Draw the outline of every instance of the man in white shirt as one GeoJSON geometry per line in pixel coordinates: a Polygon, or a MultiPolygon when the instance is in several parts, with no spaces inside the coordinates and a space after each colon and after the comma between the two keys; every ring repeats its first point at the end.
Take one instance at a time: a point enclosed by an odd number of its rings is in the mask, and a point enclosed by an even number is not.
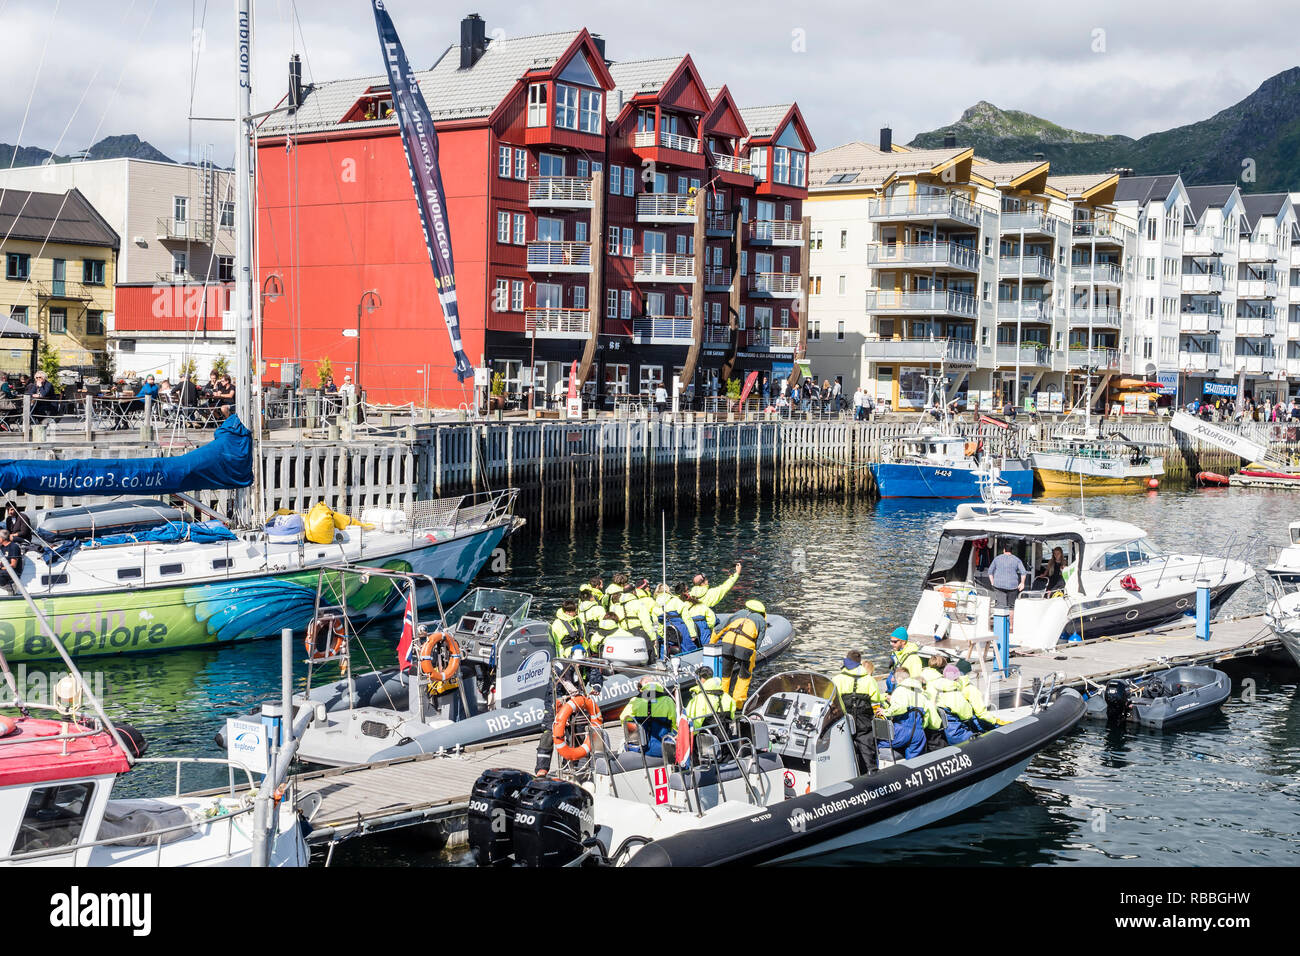
{"type": "Polygon", "coordinates": [[[854,420],[859,422],[863,417],[864,391],[861,385],[854,391],[853,398],[854,420]]]}
{"type": "Polygon", "coordinates": [[[654,399],[657,412],[662,412],[666,410],[668,401],[668,394],[662,382],[657,382],[654,392],[654,399]]]}

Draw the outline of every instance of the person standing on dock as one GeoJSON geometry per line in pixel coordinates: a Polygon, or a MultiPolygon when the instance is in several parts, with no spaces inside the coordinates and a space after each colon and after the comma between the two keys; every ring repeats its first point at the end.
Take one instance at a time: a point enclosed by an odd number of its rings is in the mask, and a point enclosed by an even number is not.
{"type": "Polygon", "coordinates": [[[738,561],[733,572],[723,583],[715,587],[710,586],[708,576],[702,573],[696,574],[689,594],[692,599],[711,608],[715,607],[731,589],[737,581],[743,565],[738,561]]]}
{"type": "Polygon", "coordinates": [[[1025,587],[1028,571],[1019,558],[1013,554],[1011,540],[1004,540],[1002,549],[1002,553],[993,559],[988,568],[988,572],[991,583],[998,593],[996,606],[1013,610],[1019,594],[1025,587]]]}

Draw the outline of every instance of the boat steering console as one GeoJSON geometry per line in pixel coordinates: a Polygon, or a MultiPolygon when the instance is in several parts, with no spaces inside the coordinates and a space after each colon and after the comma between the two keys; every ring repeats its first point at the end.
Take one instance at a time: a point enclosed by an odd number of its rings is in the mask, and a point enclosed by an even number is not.
{"type": "Polygon", "coordinates": [[[457,623],[453,635],[460,647],[463,658],[486,664],[494,658],[498,643],[509,625],[509,617],[494,607],[485,609],[469,611],[464,614],[457,623]]]}

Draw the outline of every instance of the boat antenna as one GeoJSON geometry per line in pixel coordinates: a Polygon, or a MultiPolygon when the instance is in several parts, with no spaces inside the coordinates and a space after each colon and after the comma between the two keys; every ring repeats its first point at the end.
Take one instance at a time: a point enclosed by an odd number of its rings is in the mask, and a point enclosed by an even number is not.
{"type": "Polygon", "coordinates": [[[666,579],[666,511],[661,508],[661,568],[662,578],[661,582],[666,589],[667,584],[666,579]]]}

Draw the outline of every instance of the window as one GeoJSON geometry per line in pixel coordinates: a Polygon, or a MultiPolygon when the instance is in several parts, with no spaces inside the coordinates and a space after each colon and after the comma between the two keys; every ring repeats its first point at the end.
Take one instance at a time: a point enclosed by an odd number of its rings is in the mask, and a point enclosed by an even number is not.
{"type": "Polygon", "coordinates": [[[610,194],[617,195],[620,193],[621,185],[621,166],[612,163],[610,168],[609,189],[610,194]]]}
{"type": "Polygon", "coordinates": [[[101,286],[105,284],[105,260],[88,259],[83,261],[83,282],[88,285],[97,285],[101,286]]]}
{"type": "Polygon", "coordinates": [[[655,387],[662,382],[663,374],[663,366],[643,365],[640,368],[640,385],[639,389],[641,393],[648,393],[654,390],[655,387]]]}
{"type": "Polygon", "coordinates": [[[1157,550],[1144,538],[1128,542],[1111,548],[1098,557],[1092,566],[1093,570],[1106,571],[1117,571],[1143,564],[1158,556],[1157,550]]]}
{"type": "Polygon", "coordinates": [[[635,191],[635,171],[633,167],[625,167],[623,178],[623,195],[630,197],[634,195],[635,191]]]}
{"type": "Polygon", "coordinates": [[[818,230],[810,232],[810,249],[815,250],[821,250],[823,247],[823,235],[822,230],[818,230]]]}
{"type": "Polygon", "coordinates": [[[623,255],[627,257],[633,256],[635,247],[633,235],[633,229],[629,227],[625,227],[622,231],[623,243],[623,255]]]}
{"type": "Polygon", "coordinates": [[[737,328],[743,331],[746,327],[747,317],[747,311],[746,306],[742,305],[739,308],[737,315],[737,328]]]}
{"type": "Polygon", "coordinates": [[[613,289],[607,291],[606,318],[614,319],[618,317],[618,308],[619,298],[618,291],[613,289]]]}
{"type": "Polygon", "coordinates": [[[498,232],[497,241],[500,243],[509,243],[511,235],[510,214],[505,211],[498,211],[498,232]]]}
{"type": "Polygon", "coordinates": [[[755,148],[750,151],[751,169],[756,182],[764,182],[767,178],[767,152],[766,148],[755,148]]]}
{"type": "Polygon", "coordinates": [[[52,575],[44,574],[40,576],[40,587],[48,587],[56,585],[63,585],[67,584],[69,579],[67,574],[56,574],[52,575]]]}
{"type": "MultiPolygon", "coordinates": [[[[805,153],[801,152],[793,152],[792,155],[793,162],[791,184],[798,187],[802,187],[806,186],[806,169],[807,157],[805,153]]],[[[790,217],[787,212],[787,219],[790,217]]]]}
{"type": "Polygon", "coordinates": [[[119,580],[137,580],[142,578],[142,569],[138,567],[133,568],[117,568],[117,576],[119,580]]]}
{"type": "Polygon", "coordinates": [[[690,180],[688,176],[679,175],[677,178],[677,192],[680,194],[687,194],[690,187],[690,180]]]}
{"type": "Polygon", "coordinates": [[[844,275],[839,275],[837,284],[838,294],[842,296],[847,294],[847,290],[846,284],[848,278],[844,275]]]}
{"type": "Polygon", "coordinates": [[[24,306],[15,306],[11,308],[10,317],[14,320],[25,324],[29,324],[28,315],[28,307],[24,306]]]}
{"type": "Polygon", "coordinates": [[[188,200],[187,196],[173,196],[173,219],[177,225],[181,225],[185,223],[187,218],[188,200]]]}
{"type": "Polygon", "coordinates": [[[184,568],[183,564],[175,563],[161,565],[158,570],[160,575],[174,575],[183,573],[184,568]]]}
{"type": "Polygon", "coordinates": [[[521,213],[514,213],[513,218],[514,231],[513,229],[513,240],[514,244],[526,244],[526,215],[521,213]]]}
{"type": "Polygon", "coordinates": [[[87,310],[86,331],[87,335],[96,336],[100,336],[105,334],[104,320],[102,310],[87,310]]]}
{"type": "Polygon", "coordinates": [[[511,311],[524,311],[524,306],[525,282],[521,280],[512,280],[511,311]]]}
{"type": "Polygon", "coordinates": [[[219,227],[226,229],[233,229],[235,224],[235,203],[230,201],[221,201],[219,204],[219,227]]]}
{"type": "Polygon", "coordinates": [[[820,320],[810,320],[808,324],[808,338],[812,341],[820,341],[820,320]]]}
{"type": "Polygon", "coordinates": [[[94,789],[94,783],[83,782],[35,788],[28,801],[12,851],[15,854],[75,845],[80,839],[94,789]]]}
{"type": "Polygon", "coordinates": [[[537,220],[536,241],[541,242],[564,242],[563,230],[564,223],[561,219],[539,216],[537,220]]]}
{"type": "Polygon", "coordinates": [[[848,243],[848,230],[841,230],[840,235],[840,243],[839,248],[846,251],[848,243]]]}
{"type": "Polygon", "coordinates": [[[790,165],[789,150],[783,147],[776,147],[773,153],[773,181],[782,184],[788,184],[790,180],[790,165]]]}
{"type": "Polygon", "coordinates": [[[498,176],[502,178],[509,178],[511,174],[512,164],[512,151],[510,146],[499,146],[498,163],[498,176]]]}
{"type": "Polygon", "coordinates": [[[679,233],[675,238],[675,250],[677,255],[682,256],[687,255],[687,236],[679,233]]]}
{"type": "Polygon", "coordinates": [[[579,178],[587,178],[589,175],[589,171],[590,165],[588,160],[584,159],[576,159],[576,176],[579,178]]]}
{"type": "Polygon", "coordinates": [[[220,255],[217,258],[217,277],[219,281],[226,282],[234,281],[234,256],[220,255]]]}
{"type": "Polygon", "coordinates": [[[133,353],[136,351],[136,340],[132,339],[118,339],[118,351],[122,352],[133,353]]]}
{"type": "Polygon", "coordinates": [[[514,178],[522,180],[527,179],[527,152],[523,149],[515,149],[515,161],[514,178]]]}
{"type": "Polygon", "coordinates": [[[822,278],[819,276],[812,276],[810,279],[810,293],[814,295],[821,295],[822,278]]]}
{"type": "Polygon", "coordinates": [[[188,254],[184,252],[172,252],[173,268],[173,275],[177,277],[184,277],[188,270],[188,254]]]}
{"type": "Polygon", "coordinates": [[[845,321],[840,319],[837,323],[837,330],[836,335],[837,341],[843,341],[845,336],[845,321]]]}
{"type": "Polygon", "coordinates": [[[627,290],[620,291],[620,317],[624,319],[630,319],[632,314],[632,296],[631,291],[627,290]]]}
{"type": "Polygon", "coordinates": [[[584,89],[581,93],[581,111],[579,119],[579,129],[585,133],[599,134],[601,130],[601,124],[602,92],[584,89]]]}
{"type": "Polygon", "coordinates": [[[586,300],[587,290],[585,286],[575,285],[572,289],[573,307],[576,309],[586,309],[586,300]]]}
{"type": "Polygon", "coordinates": [[[52,333],[66,333],[67,329],[67,313],[66,308],[51,308],[49,315],[49,331],[52,333]]]}
{"type": "Polygon", "coordinates": [[[528,102],[527,123],[528,127],[542,127],[547,125],[547,92],[546,85],[542,83],[530,85],[528,102]]]}
{"type": "Polygon", "coordinates": [[[212,568],[215,570],[228,569],[233,567],[234,560],[230,558],[218,558],[212,560],[212,568]]]}
{"type": "Polygon", "coordinates": [[[574,130],[578,130],[578,113],[579,93],[578,88],[564,84],[556,84],[555,113],[555,120],[554,125],[561,128],[574,130]]]}
{"type": "Polygon", "coordinates": [[[575,221],[574,238],[575,242],[588,242],[588,223],[581,220],[575,221]]]}
{"type": "Polygon", "coordinates": [[[492,306],[493,311],[498,312],[503,312],[508,310],[509,302],[509,279],[497,279],[495,283],[495,288],[492,306]]]}
{"type": "Polygon", "coordinates": [[[612,256],[620,254],[620,229],[616,226],[610,226],[607,244],[607,254],[612,256]]]}
{"type": "Polygon", "coordinates": [[[30,273],[30,255],[23,253],[9,253],[6,258],[6,278],[12,280],[28,280],[30,273]]]}
{"type": "Polygon", "coordinates": [[[657,292],[651,292],[646,294],[645,298],[644,311],[647,316],[654,316],[656,317],[666,315],[665,308],[665,297],[663,293],[657,292]]]}
{"type": "Polygon", "coordinates": [[[721,315],[721,303],[714,301],[716,302],[711,303],[711,313],[713,324],[720,324],[722,320],[721,315]]]}
{"type": "Polygon", "coordinates": [[[685,316],[687,313],[686,307],[687,303],[686,296],[680,294],[675,295],[674,304],[674,314],[677,316],[685,316]]]}
{"type": "Polygon", "coordinates": [[[625,364],[609,364],[605,366],[604,377],[605,393],[613,395],[627,393],[627,389],[629,377],[629,366],[625,364]]]}

